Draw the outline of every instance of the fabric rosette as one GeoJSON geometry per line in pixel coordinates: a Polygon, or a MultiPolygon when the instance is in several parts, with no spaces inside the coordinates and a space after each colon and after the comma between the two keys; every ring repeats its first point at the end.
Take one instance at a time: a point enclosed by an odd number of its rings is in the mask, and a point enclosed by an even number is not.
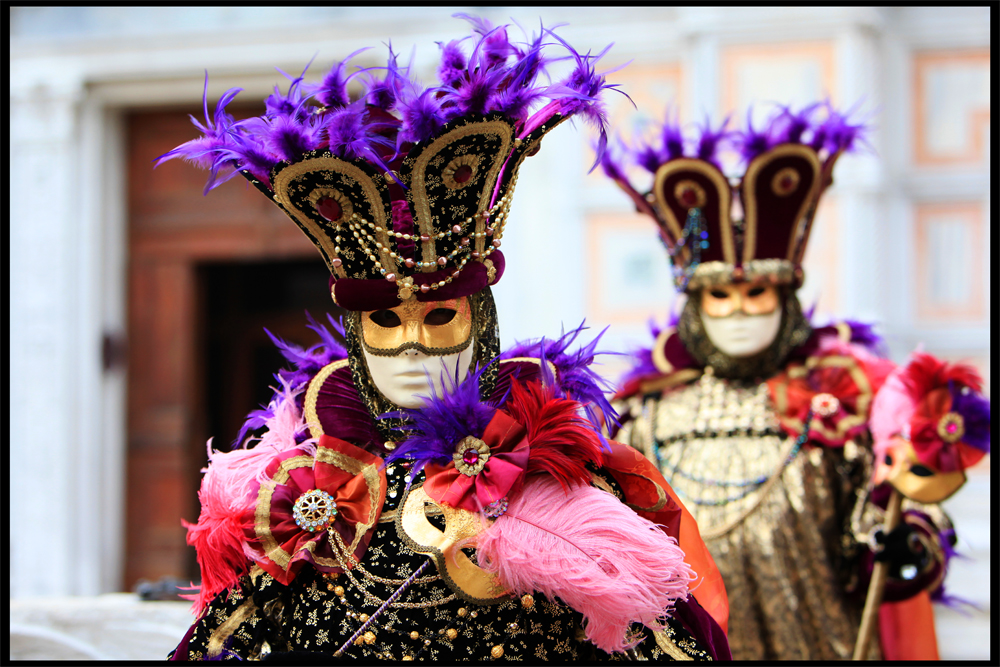
{"type": "Polygon", "coordinates": [[[481,437],[467,436],[458,442],[452,455],[452,461],[445,464],[427,463],[425,467],[426,480],[423,490],[436,502],[471,512],[488,511],[496,507],[504,499],[518,490],[523,482],[530,452],[526,428],[505,413],[497,410],[483,431],[481,437]]]}
{"type": "Polygon", "coordinates": [[[322,435],[313,454],[303,447],[289,450],[274,458],[264,471],[266,479],[259,487],[253,524],[244,527],[245,536],[257,556],[257,563],[282,584],[289,584],[307,561],[322,572],[341,572],[345,567],[350,568],[361,558],[371,538],[371,529],[377,522],[386,495],[386,478],[382,459],[338,438],[322,435]]]}
{"type": "Polygon", "coordinates": [[[791,363],[784,371],[767,382],[782,427],[789,435],[798,436],[806,426],[805,421],[810,416],[808,440],[830,447],[842,447],[848,441],[863,433],[867,428],[868,416],[874,396],[884,382],[892,367],[892,363],[870,355],[865,358],[851,354],[827,354],[808,358],[804,363],[791,363]]]}

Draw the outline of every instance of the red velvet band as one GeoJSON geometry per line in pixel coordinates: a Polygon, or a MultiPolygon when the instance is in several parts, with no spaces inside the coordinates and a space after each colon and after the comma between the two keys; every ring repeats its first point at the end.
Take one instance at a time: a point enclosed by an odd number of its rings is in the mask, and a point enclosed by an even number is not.
{"type": "MultiPolygon", "coordinates": [[[[348,310],[367,311],[393,308],[401,304],[398,294],[398,284],[384,279],[356,279],[348,278],[336,279],[331,276],[330,285],[336,304],[348,310]]],[[[497,283],[502,276],[505,266],[505,261],[501,251],[495,251],[488,256],[496,272],[494,278],[490,282],[487,267],[478,261],[469,262],[453,281],[437,289],[415,292],[416,299],[421,302],[440,301],[467,296],[477,293],[488,285],[497,283]]],[[[418,273],[413,275],[415,286],[427,285],[447,279],[454,272],[455,268],[447,268],[431,273],[418,273]]]]}

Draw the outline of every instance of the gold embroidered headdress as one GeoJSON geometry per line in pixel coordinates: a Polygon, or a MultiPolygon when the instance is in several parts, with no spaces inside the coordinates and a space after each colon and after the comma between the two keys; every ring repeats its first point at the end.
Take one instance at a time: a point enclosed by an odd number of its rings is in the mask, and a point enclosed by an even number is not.
{"type": "Polygon", "coordinates": [[[224,110],[237,91],[229,91],[219,103],[214,118],[197,125],[204,135],[160,157],[161,161],[181,156],[212,170],[209,189],[238,171],[274,201],[317,246],[332,274],[331,289],[334,300],[349,311],[391,308],[409,299],[437,301],[474,294],[499,280],[504,268],[501,242],[521,161],[536,152],[544,135],[566,119],[580,113],[598,124],[604,146],[603,111],[598,94],[608,86],[593,67],[599,55],[579,54],[547,28],[530,40],[519,44],[509,40],[506,27],[471,19],[476,32],[470,54],[462,50],[462,39],[443,45],[438,84],[425,89],[410,78],[409,68],[399,67],[391,50],[387,66],[346,73],[348,59],[335,65],[320,85],[308,85],[296,77],[284,95],[277,91],[268,98],[265,116],[236,122],[224,110]],[[569,77],[556,85],[537,85],[549,61],[543,54],[548,36],[565,46],[577,63],[569,77]],[[365,73],[362,95],[352,101],[347,92],[348,81],[365,73]],[[381,79],[372,74],[375,69],[385,70],[381,79]]]}

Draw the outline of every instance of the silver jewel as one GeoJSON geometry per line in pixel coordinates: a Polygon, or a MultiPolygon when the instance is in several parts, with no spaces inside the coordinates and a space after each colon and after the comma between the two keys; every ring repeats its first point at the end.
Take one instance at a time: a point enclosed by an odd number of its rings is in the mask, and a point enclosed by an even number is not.
{"type": "Polygon", "coordinates": [[[334,519],[338,512],[336,503],[331,495],[319,489],[313,489],[300,495],[293,505],[293,518],[299,527],[310,532],[324,531],[334,519]]]}

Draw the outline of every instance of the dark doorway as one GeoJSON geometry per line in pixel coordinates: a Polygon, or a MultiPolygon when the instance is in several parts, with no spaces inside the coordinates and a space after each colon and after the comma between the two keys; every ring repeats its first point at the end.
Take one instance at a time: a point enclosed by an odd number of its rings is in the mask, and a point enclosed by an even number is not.
{"type": "Polygon", "coordinates": [[[289,364],[266,334],[265,329],[283,340],[307,347],[320,342],[319,336],[307,326],[306,311],[319,322],[328,326],[327,312],[337,321],[344,311],[332,303],[327,285],[329,274],[322,261],[249,262],[202,265],[199,272],[204,292],[204,349],[206,427],[216,449],[229,450],[248,412],[268,403],[277,384],[273,374],[289,364]]]}

